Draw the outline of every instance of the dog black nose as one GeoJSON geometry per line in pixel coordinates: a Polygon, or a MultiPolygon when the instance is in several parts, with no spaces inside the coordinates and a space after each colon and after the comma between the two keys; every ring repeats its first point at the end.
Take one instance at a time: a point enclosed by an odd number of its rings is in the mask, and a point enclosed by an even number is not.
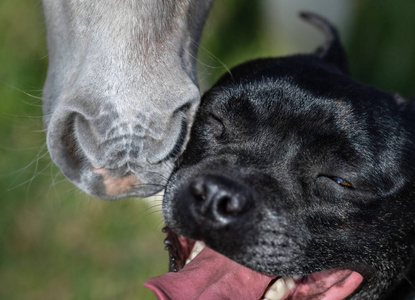
{"type": "Polygon", "coordinates": [[[207,220],[218,226],[224,226],[240,218],[251,207],[252,201],[252,197],[250,191],[241,184],[227,177],[215,175],[198,176],[190,185],[191,202],[190,207],[191,212],[197,222],[204,222],[207,220]]]}

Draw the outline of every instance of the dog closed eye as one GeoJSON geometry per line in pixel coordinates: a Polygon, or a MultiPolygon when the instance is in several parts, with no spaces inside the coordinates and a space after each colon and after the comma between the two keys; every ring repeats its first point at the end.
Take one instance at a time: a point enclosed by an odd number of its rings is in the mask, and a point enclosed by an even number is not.
{"type": "Polygon", "coordinates": [[[337,183],[339,185],[346,188],[353,188],[352,184],[342,178],[338,177],[331,177],[331,179],[337,183]]]}
{"type": "Polygon", "coordinates": [[[340,177],[336,176],[334,176],[320,175],[319,177],[327,178],[338,184],[340,186],[344,188],[353,189],[354,189],[354,187],[351,183],[344,179],[340,177]]]}

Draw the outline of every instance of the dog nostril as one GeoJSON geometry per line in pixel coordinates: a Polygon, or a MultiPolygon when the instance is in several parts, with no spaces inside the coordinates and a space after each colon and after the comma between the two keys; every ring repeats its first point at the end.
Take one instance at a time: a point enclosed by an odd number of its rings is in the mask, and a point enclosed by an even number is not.
{"type": "Polygon", "coordinates": [[[218,199],[218,205],[217,203],[218,212],[223,215],[237,215],[242,212],[246,204],[244,197],[237,195],[229,196],[231,195],[224,195],[218,199]]]}
{"type": "Polygon", "coordinates": [[[196,201],[198,202],[202,202],[206,200],[207,196],[206,195],[206,187],[204,183],[200,181],[196,181],[191,187],[191,193],[196,201]]]}
{"type": "Polygon", "coordinates": [[[191,197],[190,209],[197,220],[209,220],[218,225],[226,225],[239,219],[250,207],[251,193],[246,187],[226,177],[209,175],[196,178],[190,186],[189,190],[191,197]]]}

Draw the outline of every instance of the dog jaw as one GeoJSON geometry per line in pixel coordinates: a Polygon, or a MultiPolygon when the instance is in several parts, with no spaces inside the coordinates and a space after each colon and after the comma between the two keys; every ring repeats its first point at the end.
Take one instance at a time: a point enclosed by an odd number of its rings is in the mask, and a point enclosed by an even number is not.
{"type": "MultiPolygon", "coordinates": [[[[348,296],[359,286],[363,279],[361,275],[356,272],[348,270],[339,269],[337,270],[332,270],[319,272],[308,276],[302,276],[280,277],[276,278],[269,284],[264,293],[263,300],[304,299],[302,298],[313,299],[312,297],[327,298],[329,291],[331,296],[329,297],[337,297],[338,299],[342,299],[348,296]]],[[[194,258],[205,249],[206,245],[203,241],[196,241],[189,256],[186,261],[186,265],[192,262],[194,258]]]]}
{"type": "Polygon", "coordinates": [[[345,269],[333,269],[319,272],[304,276],[283,277],[263,274],[244,267],[207,247],[204,242],[189,240],[175,234],[170,228],[166,228],[169,237],[165,241],[172,262],[171,266],[175,268],[175,272],[168,273],[158,277],[149,279],[144,285],[153,290],[160,300],[184,298],[189,299],[214,299],[218,298],[262,300],[299,300],[307,298],[311,300],[324,299],[338,300],[343,299],[353,293],[359,286],[363,280],[362,276],[356,272],[345,269]],[[189,251],[191,244],[194,248],[189,251]],[[183,257],[187,258],[185,264],[183,257]],[[175,258],[179,258],[180,264],[175,258]]]}

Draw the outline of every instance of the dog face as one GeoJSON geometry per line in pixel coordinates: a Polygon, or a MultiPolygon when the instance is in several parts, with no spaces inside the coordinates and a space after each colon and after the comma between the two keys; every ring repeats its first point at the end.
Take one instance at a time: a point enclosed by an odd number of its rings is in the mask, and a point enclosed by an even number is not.
{"type": "Polygon", "coordinates": [[[203,240],[208,247],[249,268],[262,273],[280,277],[292,276],[296,286],[284,296],[290,299],[318,299],[329,294],[334,299],[387,299],[387,294],[402,295],[400,299],[412,299],[405,277],[410,276],[414,254],[414,227],[415,169],[411,154],[414,150],[414,124],[413,103],[355,81],[348,75],[346,59],[333,28],[315,15],[305,15],[307,19],[323,28],[329,38],[327,43],[314,54],[252,61],[237,67],[224,77],[204,96],[192,130],[190,142],[168,184],[163,204],[163,211],[167,225],[178,234],[194,240],[203,240]],[[336,286],[339,290],[330,292],[331,286],[336,286]],[[350,277],[359,278],[351,283],[350,277]]]}

